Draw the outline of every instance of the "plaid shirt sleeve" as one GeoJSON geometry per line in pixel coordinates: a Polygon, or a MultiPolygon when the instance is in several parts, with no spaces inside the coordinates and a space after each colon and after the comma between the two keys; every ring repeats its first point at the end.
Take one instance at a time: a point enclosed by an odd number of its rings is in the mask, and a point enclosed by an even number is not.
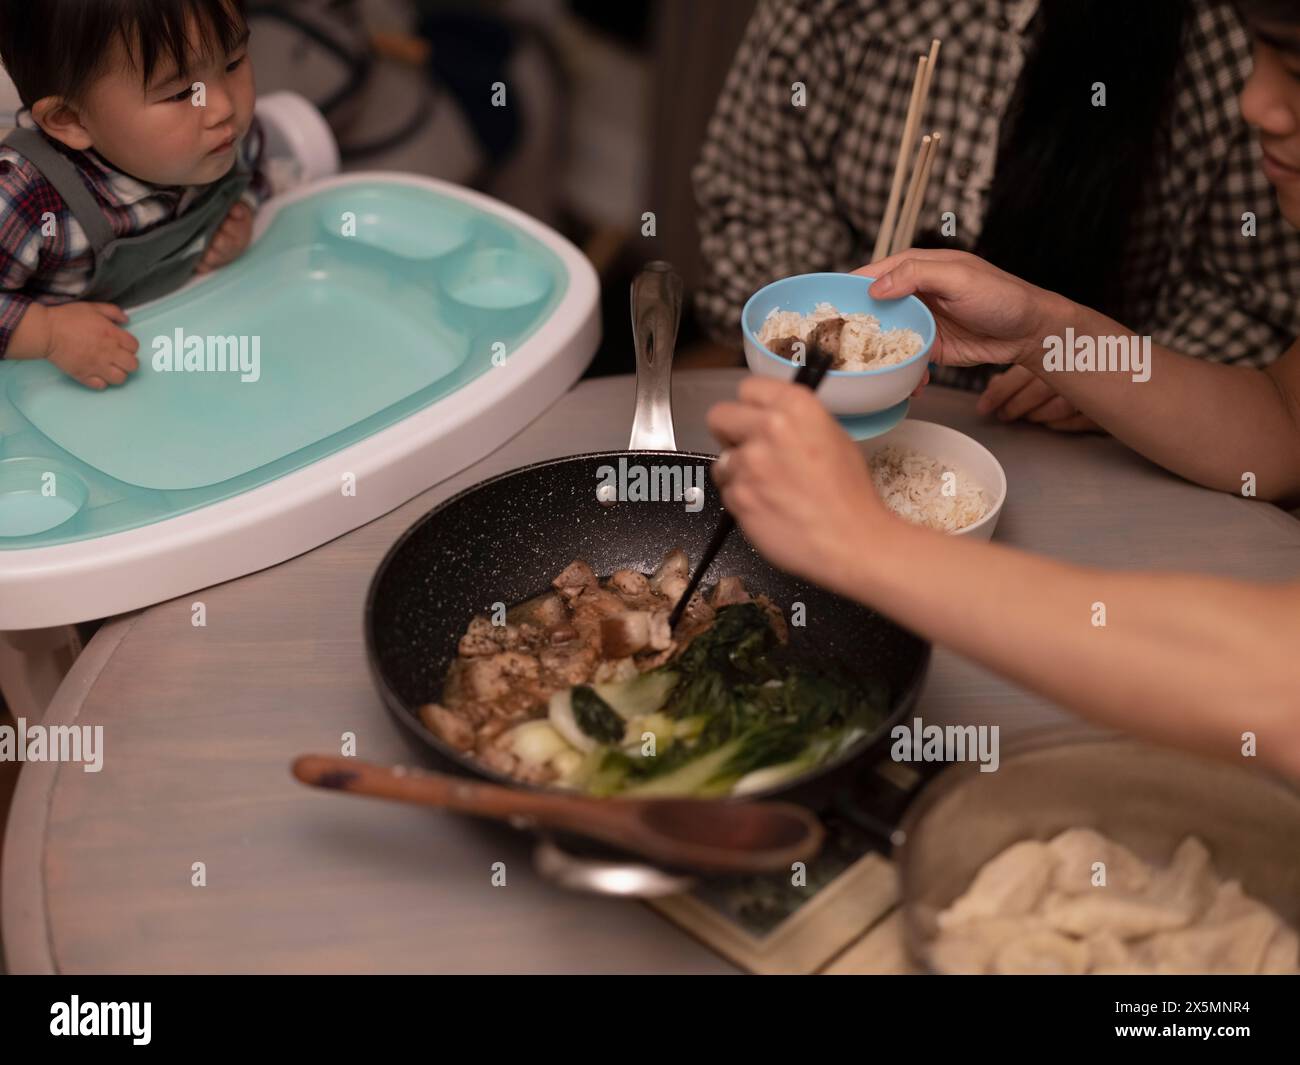
{"type": "Polygon", "coordinates": [[[740,346],[739,311],[750,295],[767,282],[792,273],[852,269],[858,241],[848,220],[837,209],[836,196],[827,180],[826,147],[834,131],[833,103],[817,91],[809,91],[805,107],[793,103],[795,81],[819,86],[834,83],[841,57],[834,46],[834,35],[819,27],[805,5],[784,0],[763,0],[747,27],[708,128],[700,160],[691,174],[698,208],[705,273],[696,303],[702,324],[719,343],[740,346]],[[815,84],[805,75],[809,68],[818,70],[815,84]]]}
{"type": "Polygon", "coordinates": [[[67,212],[61,198],[29,164],[13,155],[0,158],[0,359],[6,356],[13,336],[34,299],[26,293],[31,278],[41,267],[43,255],[50,253],[51,245],[62,242],[67,229],[67,212]],[[52,235],[47,239],[42,231],[48,215],[53,215],[52,235]]]}

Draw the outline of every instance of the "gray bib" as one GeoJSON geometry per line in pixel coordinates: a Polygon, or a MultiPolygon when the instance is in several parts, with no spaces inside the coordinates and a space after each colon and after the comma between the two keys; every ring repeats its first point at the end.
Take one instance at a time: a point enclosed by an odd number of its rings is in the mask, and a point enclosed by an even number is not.
{"type": "Polygon", "coordinates": [[[35,166],[60,195],[88,237],[94,256],[94,274],[81,300],[131,306],[161,297],[183,285],[192,275],[210,239],[248,186],[252,176],[240,160],[229,174],[208,186],[180,217],[132,237],[116,237],[103,210],[73,163],[38,131],[19,127],[9,133],[2,143],[17,150],[35,166]],[[187,252],[201,235],[204,242],[187,252]]]}

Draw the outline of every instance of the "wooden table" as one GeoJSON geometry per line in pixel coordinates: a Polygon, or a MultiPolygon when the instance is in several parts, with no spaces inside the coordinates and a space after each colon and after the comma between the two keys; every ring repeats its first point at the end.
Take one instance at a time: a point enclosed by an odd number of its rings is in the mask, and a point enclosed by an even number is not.
{"type": "MultiPolygon", "coordinates": [[[[358,757],[381,762],[406,760],[409,753],[369,683],[362,640],[362,602],[372,571],[398,534],[441,499],[485,477],[541,458],[627,446],[633,401],[633,380],[623,377],[586,381],[499,451],[381,519],[287,564],[110,622],[97,634],[58,693],[45,722],[104,725],[104,770],[36,763],[24,766],[10,817],[3,867],[3,931],[9,969],[18,972],[731,972],[732,966],[640,904],[566,894],[532,873],[528,840],[505,829],[425,810],[322,794],[292,781],[288,763],[302,751],[338,752],[343,732],[356,733],[358,757]],[[506,886],[490,884],[494,862],[506,862],[506,886]],[[206,887],[191,886],[194,862],[206,864],[206,887]],[[193,603],[206,604],[206,627],[191,625],[193,603]]],[[[1300,522],[1270,505],[1203,490],[1165,473],[1107,438],[1060,435],[1022,425],[1004,426],[974,416],[972,395],[932,387],[913,404],[912,417],[949,424],[990,446],[1006,468],[1011,491],[997,539],[1071,561],[1110,567],[1179,568],[1269,581],[1300,576],[1300,522]]],[[[919,709],[926,721],[1000,723],[1007,732],[1061,720],[1065,712],[940,649],[919,709]]],[[[735,392],[742,370],[681,373],[674,384],[678,443],[683,449],[714,450],[702,419],[710,404],[735,392]]]]}

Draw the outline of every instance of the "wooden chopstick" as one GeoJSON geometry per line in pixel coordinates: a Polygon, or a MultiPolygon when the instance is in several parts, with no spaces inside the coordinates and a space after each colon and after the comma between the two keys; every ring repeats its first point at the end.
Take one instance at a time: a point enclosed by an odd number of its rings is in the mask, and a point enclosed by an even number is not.
{"type": "Polygon", "coordinates": [[[920,120],[919,106],[926,79],[927,56],[920,56],[917,62],[917,68],[905,123],[903,137],[900,145],[889,198],[874,250],[873,261],[878,261],[886,256],[893,241],[903,187],[906,182],[912,147],[920,120]]]}
{"type": "Polygon", "coordinates": [[[941,134],[934,132],[927,137],[928,145],[924,143],[918,161],[913,190],[909,190],[908,204],[900,219],[896,234],[895,241],[891,254],[904,250],[912,246],[922,209],[923,211],[930,176],[941,141],[941,134]]]}
{"type": "Polygon", "coordinates": [[[928,134],[923,137],[917,153],[916,162],[912,170],[907,194],[890,247],[887,254],[892,255],[903,249],[906,245],[902,243],[905,237],[904,231],[915,204],[923,172],[924,164],[930,153],[933,140],[932,136],[928,134]]]}
{"type": "Polygon", "coordinates": [[[917,115],[918,129],[924,121],[924,115],[928,102],[931,86],[938,60],[941,47],[941,40],[935,37],[931,42],[927,62],[919,109],[917,115]]]}
{"type": "Polygon", "coordinates": [[[931,43],[928,55],[919,57],[902,140],[900,144],[891,190],[873,254],[873,261],[877,261],[890,254],[897,243],[896,237],[903,218],[899,213],[903,189],[910,186],[908,177],[913,145],[924,117],[931,84],[942,41],[936,38],[931,43]]]}

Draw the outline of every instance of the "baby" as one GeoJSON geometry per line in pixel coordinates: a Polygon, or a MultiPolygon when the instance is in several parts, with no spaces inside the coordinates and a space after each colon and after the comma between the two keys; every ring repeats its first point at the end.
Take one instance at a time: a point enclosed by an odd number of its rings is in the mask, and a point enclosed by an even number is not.
{"type": "Polygon", "coordinates": [[[0,145],[0,359],[47,359],[81,384],[98,389],[122,384],[137,367],[138,341],[123,328],[129,318],[121,309],[171,292],[193,276],[226,265],[240,256],[251,241],[254,211],[271,190],[260,170],[262,138],[254,118],[254,77],[247,54],[248,29],[242,0],[0,0],[0,57],[24,104],[16,129],[0,145]]]}

